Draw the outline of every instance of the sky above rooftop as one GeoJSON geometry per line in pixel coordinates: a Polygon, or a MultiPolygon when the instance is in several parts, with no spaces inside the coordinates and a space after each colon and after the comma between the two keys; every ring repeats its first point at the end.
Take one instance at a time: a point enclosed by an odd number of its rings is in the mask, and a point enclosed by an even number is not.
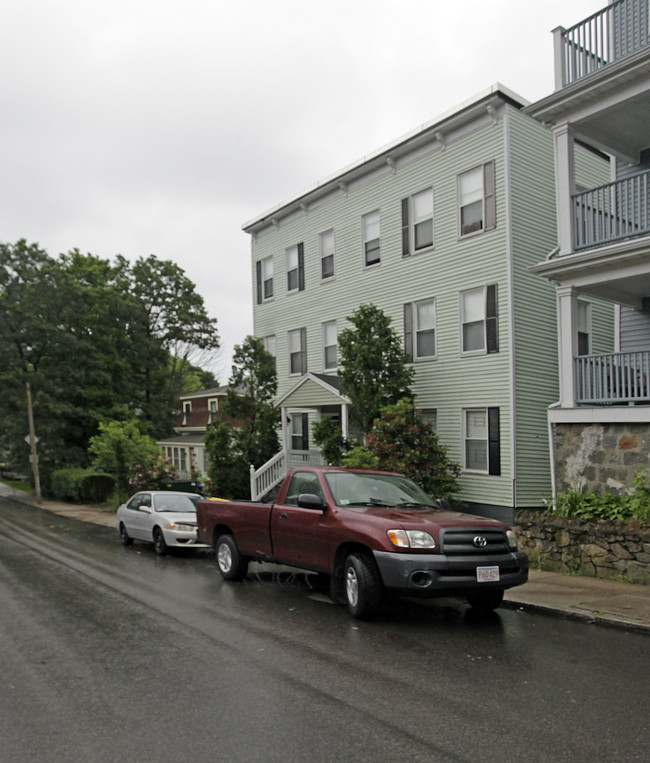
{"type": "Polygon", "coordinates": [[[455,3],[438,0],[235,0],[4,0],[0,23],[0,97],[2,120],[0,147],[0,240],[8,244],[24,238],[41,246],[54,256],[75,248],[110,260],[119,253],[131,260],[151,254],[177,262],[196,285],[211,316],[217,318],[223,347],[212,366],[221,384],[227,384],[232,348],[252,332],[252,283],[249,236],[241,230],[242,224],[498,82],[531,102],[554,90],[552,28],[575,24],[606,5],[605,0],[461,0],[455,3]]]}

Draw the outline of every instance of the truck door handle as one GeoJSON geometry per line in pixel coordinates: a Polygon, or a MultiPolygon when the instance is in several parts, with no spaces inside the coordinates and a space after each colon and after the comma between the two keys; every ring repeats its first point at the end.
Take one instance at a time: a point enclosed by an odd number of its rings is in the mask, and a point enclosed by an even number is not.
{"type": "Polygon", "coordinates": [[[282,519],[287,519],[287,513],[285,512],[280,512],[279,514],[279,518],[282,519]]]}

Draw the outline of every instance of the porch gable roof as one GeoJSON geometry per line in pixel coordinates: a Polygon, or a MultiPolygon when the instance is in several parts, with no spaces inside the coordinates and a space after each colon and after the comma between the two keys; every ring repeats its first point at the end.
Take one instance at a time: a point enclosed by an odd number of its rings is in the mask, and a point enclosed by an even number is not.
{"type": "Polygon", "coordinates": [[[318,407],[326,405],[351,405],[351,400],[341,392],[338,376],[319,374],[308,372],[297,381],[295,385],[275,402],[276,407],[288,406],[303,407],[318,407]]]}

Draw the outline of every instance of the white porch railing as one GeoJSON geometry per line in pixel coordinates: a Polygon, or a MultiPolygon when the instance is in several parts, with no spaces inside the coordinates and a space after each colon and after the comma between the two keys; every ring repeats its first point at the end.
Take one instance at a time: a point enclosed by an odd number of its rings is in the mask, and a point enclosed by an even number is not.
{"type": "Polygon", "coordinates": [[[577,400],[578,404],[607,405],[645,403],[650,403],[650,351],[580,356],[575,359],[577,378],[577,400]]]}
{"type": "Polygon", "coordinates": [[[650,234],[650,172],[643,172],[630,177],[576,194],[572,197],[574,208],[574,249],[578,250],[598,246],[621,239],[650,234]]]}
{"type": "Polygon", "coordinates": [[[556,33],[559,59],[555,64],[561,68],[559,86],[565,86],[604,67],[608,64],[632,54],[649,44],[648,19],[648,0],[618,0],[568,29],[559,28],[556,33]]]}
{"type": "Polygon", "coordinates": [[[280,483],[290,468],[297,466],[314,465],[324,465],[325,463],[320,451],[315,449],[303,451],[281,451],[256,470],[252,465],[250,469],[250,480],[251,500],[257,501],[280,483]]]}

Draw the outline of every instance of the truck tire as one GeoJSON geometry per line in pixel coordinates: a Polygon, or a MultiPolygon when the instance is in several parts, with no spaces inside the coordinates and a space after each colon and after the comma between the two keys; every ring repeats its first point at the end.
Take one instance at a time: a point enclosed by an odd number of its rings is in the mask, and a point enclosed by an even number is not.
{"type": "Polygon", "coordinates": [[[487,591],[474,592],[466,594],[466,599],[471,608],[475,609],[481,612],[492,612],[500,606],[503,600],[504,590],[489,590],[487,591]]]}
{"type": "Polygon", "coordinates": [[[240,553],[233,535],[222,535],[218,539],[215,545],[215,557],[219,571],[222,576],[225,580],[236,581],[240,581],[245,578],[248,570],[248,560],[240,554],[240,553]]]}
{"type": "Polygon", "coordinates": [[[373,560],[363,553],[353,553],[348,556],[344,564],[343,577],[345,600],[351,615],[360,620],[370,620],[377,614],[381,601],[381,581],[373,560]]]}

